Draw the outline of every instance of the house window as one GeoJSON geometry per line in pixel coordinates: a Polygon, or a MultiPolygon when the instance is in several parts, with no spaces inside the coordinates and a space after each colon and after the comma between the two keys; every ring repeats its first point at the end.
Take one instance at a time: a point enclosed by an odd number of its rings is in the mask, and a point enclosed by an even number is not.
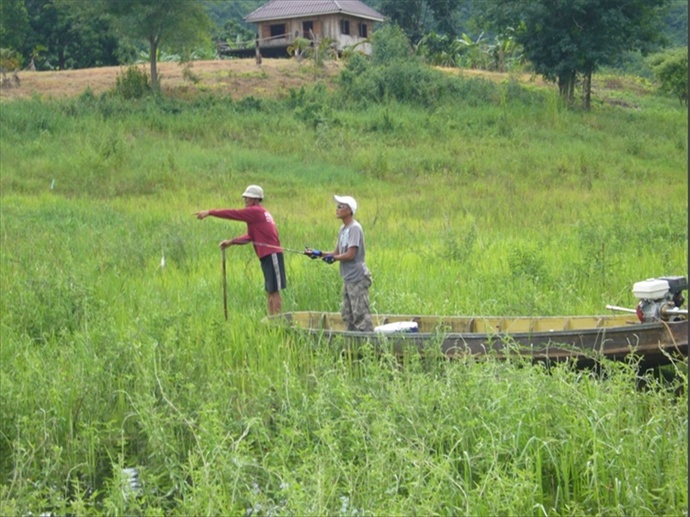
{"type": "Polygon", "coordinates": [[[341,34],[346,35],[350,35],[350,21],[348,20],[342,19],[341,22],[341,34]]]}
{"type": "Polygon", "coordinates": [[[284,24],[273,24],[275,25],[270,25],[270,33],[271,37],[274,37],[285,36],[286,32],[286,25],[284,24]]]}
{"type": "Polygon", "coordinates": [[[368,27],[366,23],[360,23],[359,26],[359,36],[363,38],[367,38],[368,36],[368,27]]]}
{"type": "Polygon", "coordinates": [[[311,21],[306,21],[302,23],[303,37],[311,39],[313,32],[313,22],[311,21]]]}

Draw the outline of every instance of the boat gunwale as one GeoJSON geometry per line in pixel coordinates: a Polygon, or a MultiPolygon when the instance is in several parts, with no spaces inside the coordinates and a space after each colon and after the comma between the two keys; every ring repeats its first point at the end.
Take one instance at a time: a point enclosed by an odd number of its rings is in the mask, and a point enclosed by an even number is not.
{"type": "Polygon", "coordinates": [[[307,331],[311,333],[340,335],[355,337],[374,337],[379,338],[388,336],[418,338],[430,338],[442,336],[453,337],[459,337],[464,336],[477,338],[481,336],[498,337],[524,337],[556,335],[562,336],[589,334],[598,334],[603,331],[610,332],[629,332],[633,330],[643,331],[674,327],[680,324],[687,324],[687,320],[646,322],[626,321],[629,316],[606,315],[557,316],[536,317],[526,316],[488,316],[484,317],[466,316],[401,315],[378,315],[385,319],[393,317],[398,321],[414,321],[423,318],[438,318],[441,324],[446,319],[454,318],[471,320],[478,319],[489,320],[528,321],[544,319],[555,320],[562,319],[566,321],[576,320],[583,321],[587,319],[602,321],[622,320],[620,325],[602,325],[590,327],[521,331],[499,330],[483,332],[469,332],[447,331],[440,330],[432,332],[364,332],[324,327],[305,326],[301,320],[296,320],[295,315],[319,315],[340,317],[339,313],[314,311],[300,311],[285,313],[268,317],[269,322],[279,324],[285,321],[291,329],[307,331]]]}
{"type": "MultiPolygon", "coordinates": [[[[558,361],[573,359],[579,364],[591,364],[601,357],[617,360],[625,359],[632,354],[642,358],[640,364],[651,366],[666,364],[678,358],[688,356],[688,320],[660,321],[643,323],[629,321],[624,317],[606,314],[603,318],[622,320],[621,325],[543,331],[521,332],[393,332],[389,333],[352,331],[341,329],[305,327],[291,317],[296,313],[284,313],[270,317],[271,323],[281,323],[288,330],[307,337],[316,338],[319,342],[341,340],[351,354],[361,346],[372,345],[379,353],[387,348],[397,356],[403,355],[406,349],[415,349],[422,353],[433,350],[434,345],[439,346],[438,352],[447,358],[460,357],[488,357],[493,356],[504,359],[508,356],[519,355],[530,358],[534,361],[558,361]]],[[[311,314],[339,317],[338,313],[328,312],[300,311],[298,315],[311,314]]],[[[578,316],[584,318],[595,319],[599,316],[578,316]]],[[[526,321],[534,317],[521,317],[526,321]]],[[[407,315],[395,315],[398,319],[407,315]]]]}

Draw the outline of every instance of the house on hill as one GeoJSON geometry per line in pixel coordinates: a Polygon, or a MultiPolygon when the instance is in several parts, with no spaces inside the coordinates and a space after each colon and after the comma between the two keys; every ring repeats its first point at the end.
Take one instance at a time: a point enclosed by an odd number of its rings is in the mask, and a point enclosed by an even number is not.
{"type": "MultiPolygon", "coordinates": [[[[287,54],[287,48],[299,38],[314,39],[320,40],[326,38],[334,40],[337,51],[340,52],[345,48],[367,40],[371,36],[375,22],[382,22],[385,17],[359,0],[271,0],[243,18],[247,22],[257,24],[257,41],[260,52],[265,56],[278,56],[287,54]]],[[[358,49],[367,54],[372,51],[369,42],[360,43],[358,49]]]]}

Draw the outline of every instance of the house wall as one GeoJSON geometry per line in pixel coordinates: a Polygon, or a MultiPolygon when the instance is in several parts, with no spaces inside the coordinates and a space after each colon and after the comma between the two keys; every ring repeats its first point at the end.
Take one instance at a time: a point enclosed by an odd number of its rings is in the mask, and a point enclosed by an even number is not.
{"type": "MultiPolygon", "coordinates": [[[[309,34],[303,32],[304,22],[312,22],[313,32],[317,38],[329,38],[335,40],[338,51],[368,38],[360,37],[360,24],[366,25],[366,35],[371,38],[374,22],[350,16],[338,15],[327,15],[262,22],[258,24],[258,32],[260,39],[260,48],[282,47],[291,45],[298,37],[309,38],[309,34]],[[285,34],[279,37],[271,36],[271,26],[285,25],[285,34]],[[341,27],[341,20],[349,20],[350,34],[342,34],[341,27]]],[[[359,46],[357,49],[367,54],[371,52],[370,44],[366,43],[359,46]]]]}

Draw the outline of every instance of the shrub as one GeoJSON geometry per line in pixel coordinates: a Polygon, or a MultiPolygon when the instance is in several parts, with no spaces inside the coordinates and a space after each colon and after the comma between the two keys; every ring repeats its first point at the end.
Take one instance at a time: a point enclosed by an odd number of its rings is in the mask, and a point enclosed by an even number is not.
{"type": "Polygon", "coordinates": [[[401,28],[396,25],[385,25],[373,34],[372,43],[372,59],[374,63],[379,65],[388,64],[395,61],[399,61],[409,59],[412,54],[412,49],[409,40],[401,28]]]}
{"type": "Polygon", "coordinates": [[[346,88],[352,86],[356,79],[364,74],[368,70],[370,65],[367,57],[359,53],[355,53],[348,57],[345,68],[343,70],[340,75],[340,81],[346,88]]]}
{"type": "Polygon", "coordinates": [[[430,68],[417,60],[393,62],[383,66],[370,66],[366,73],[357,74],[345,71],[347,75],[341,77],[341,82],[344,93],[352,100],[378,103],[392,101],[426,107],[435,106],[451,97],[455,100],[462,98],[467,102],[478,99],[490,101],[492,92],[496,90],[495,85],[486,81],[460,79],[430,68]]]}
{"type": "Polygon", "coordinates": [[[152,92],[151,86],[148,74],[144,71],[139,69],[135,66],[130,66],[121,73],[117,75],[116,79],[115,94],[125,99],[138,99],[148,95],[152,92]]]}
{"type": "Polygon", "coordinates": [[[663,92],[675,95],[679,100],[682,105],[687,105],[688,93],[688,47],[672,49],[662,53],[653,55],[649,59],[650,64],[656,77],[661,84],[660,88],[663,92]]]}
{"type": "Polygon", "coordinates": [[[261,98],[256,98],[250,95],[241,99],[241,100],[236,103],[236,108],[238,112],[244,112],[242,113],[257,111],[261,111],[263,108],[263,102],[261,98]]]}

